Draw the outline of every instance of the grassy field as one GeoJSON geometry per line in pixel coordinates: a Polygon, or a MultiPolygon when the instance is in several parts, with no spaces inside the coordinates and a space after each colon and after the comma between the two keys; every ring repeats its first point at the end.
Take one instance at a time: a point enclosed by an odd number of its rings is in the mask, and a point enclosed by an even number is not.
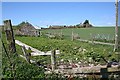
{"type": "MultiPolygon", "coordinates": [[[[17,37],[15,38],[35,48],[40,50],[41,51],[46,51],[44,52],[55,49],[59,49],[61,53],[60,56],[59,54],[57,60],[60,61],[58,60],[64,59],[65,61],[69,60],[76,61],[78,62],[82,60],[83,61],[89,61],[89,58],[93,58],[95,62],[97,62],[104,63],[104,62],[101,57],[105,57],[108,60],[117,59],[115,58],[116,56],[113,51],[113,46],[98,45],[88,44],[90,43],[85,43],[78,41],[62,40],[55,39],[51,39],[43,37],[17,37]]],[[[41,60],[39,61],[43,60],[41,61],[46,61],[50,62],[50,58],[48,57],[39,56],[37,59],[36,57],[37,61],[41,60]]]]}
{"type": "MultiPolygon", "coordinates": [[[[82,39],[86,39],[90,40],[90,34],[96,34],[105,35],[109,35],[111,39],[114,38],[114,27],[96,27],[92,28],[76,28],[70,29],[72,28],[68,29],[54,29],[42,30],[42,34],[51,33],[57,34],[61,33],[61,30],[63,35],[64,35],[64,39],[63,40],[57,39],[50,39],[46,37],[42,36],[43,37],[18,37],[18,36],[15,38],[35,48],[40,50],[41,51],[48,51],[54,49],[58,49],[62,52],[61,53],[57,59],[60,60],[62,59],[69,60],[67,59],[71,60],[75,61],[75,60],[79,61],[81,60],[85,61],[83,60],[89,61],[89,58],[95,58],[95,61],[102,63],[104,62],[101,57],[105,57],[108,61],[109,60],[115,59],[116,56],[113,51],[113,46],[98,45],[88,44],[90,43],[85,43],[78,41],[73,41],[69,40],[71,39],[72,30],[75,33],[79,34],[80,38],[82,39]],[[87,51],[83,52],[82,50],[85,49],[87,51]],[[82,49],[81,52],[80,49],[82,49]]],[[[40,59],[39,60],[43,58],[43,61],[47,58],[43,57],[45,58],[42,57],[40,57],[36,59],[40,59]]]]}
{"type": "MultiPolygon", "coordinates": [[[[58,61],[64,60],[64,62],[70,62],[68,61],[79,62],[86,62],[87,64],[91,63],[96,64],[106,64],[104,60],[101,58],[105,58],[108,61],[117,60],[117,56],[113,50],[113,46],[101,45],[96,45],[88,43],[86,43],[78,41],[74,41],[68,40],[72,36],[70,35],[72,30],[72,29],[63,29],[62,31],[65,36],[64,35],[65,39],[61,40],[59,39],[51,39],[44,36],[39,37],[35,37],[15,36],[15,39],[19,40],[41,51],[45,51],[43,52],[49,51],[55,49],[59,49],[61,53],[60,54],[56,56],[58,61]],[[93,60],[90,60],[91,59],[93,60]]],[[[21,77],[21,76],[25,77],[29,75],[29,77],[41,77],[41,74],[43,77],[43,72],[42,70],[37,68],[36,66],[32,66],[24,62],[26,62],[26,61],[20,57],[18,60],[15,57],[15,63],[17,64],[16,69],[17,77],[21,77]]],[[[114,28],[91,28],[83,29],[85,28],[82,28],[78,29],[73,29],[73,30],[74,32],[79,34],[84,39],[88,39],[90,33],[95,33],[95,34],[99,33],[102,34],[102,33],[106,34],[110,34],[114,36],[114,28]],[[105,31],[106,30],[108,31],[105,31]]],[[[38,56],[36,57],[30,57],[31,59],[41,63],[42,64],[50,64],[50,56],[38,56]]],[[[7,66],[9,68],[8,64],[9,65],[8,61],[9,61],[4,54],[2,58],[3,58],[3,69],[7,68],[5,67],[7,66]]],[[[43,30],[42,33],[52,32],[59,33],[61,32],[61,30],[43,30]]],[[[23,54],[23,53],[20,46],[16,45],[17,51],[16,53],[19,54],[23,54]]],[[[10,77],[10,73],[9,70],[6,69],[3,74],[6,77],[10,77]]],[[[5,37],[3,37],[4,43],[7,45],[5,37]]],[[[11,56],[11,60],[12,59],[14,60],[14,56],[13,58],[11,56]]],[[[2,35],[5,36],[5,34],[2,35]]]]}
{"type": "MultiPolygon", "coordinates": [[[[59,60],[63,59],[68,60],[68,59],[72,60],[76,60],[77,58],[77,61],[84,60],[88,61],[90,57],[91,58],[92,58],[96,57],[95,61],[101,62],[101,63],[103,62],[101,58],[101,56],[105,57],[108,61],[109,60],[115,59],[116,56],[113,51],[113,46],[97,45],[90,44],[88,43],[84,43],[79,41],[75,41],[67,40],[71,38],[71,35],[72,29],[74,33],[78,33],[81,38],[84,39],[90,39],[90,34],[103,34],[110,35],[111,37],[111,39],[114,35],[114,27],[96,27],[94,28],[78,28],[68,29],[64,29],[60,30],[62,29],[42,30],[43,35],[44,34],[47,33],[60,33],[62,31],[65,38],[65,39],[62,40],[58,39],[50,39],[43,36],[44,37],[27,37],[21,36],[23,37],[17,36],[14,38],[17,39],[37,49],[41,51],[49,51],[53,49],[58,49],[62,52],[61,53],[57,59],[59,60]],[[83,52],[84,48],[86,50],[85,53],[83,52]]],[[[49,58],[48,57],[44,58],[46,57],[38,57],[40,58],[36,58],[39,60],[43,58],[43,61],[47,59],[45,58],[49,58]]],[[[16,45],[19,50],[21,48],[17,45],[16,45]]],[[[23,52],[19,53],[22,54],[22,53],[23,52]]],[[[50,62],[49,61],[49,60],[46,61],[50,62]]]]}
{"type": "Polygon", "coordinates": [[[99,33],[102,37],[104,34],[107,38],[108,37],[108,35],[111,40],[114,39],[114,31],[115,33],[114,27],[96,27],[92,28],[76,28],[70,29],[72,28],[66,29],[52,29],[48,30],[50,29],[46,30],[42,30],[42,33],[61,33],[61,30],[64,36],[64,38],[69,39],[71,38],[72,31],[73,29],[73,33],[78,34],[79,34],[80,38],[83,39],[91,39],[90,34],[98,35],[99,33]]]}

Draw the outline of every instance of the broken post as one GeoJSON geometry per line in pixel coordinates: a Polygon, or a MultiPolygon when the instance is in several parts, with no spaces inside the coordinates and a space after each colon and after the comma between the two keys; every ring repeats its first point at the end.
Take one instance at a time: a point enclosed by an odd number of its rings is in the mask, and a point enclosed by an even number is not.
{"type": "Polygon", "coordinates": [[[108,80],[108,75],[109,77],[108,73],[108,69],[106,68],[101,68],[100,70],[101,76],[101,80],[108,80]]]}
{"type": "Polygon", "coordinates": [[[54,71],[56,67],[56,54],[55,50],[52,50],[51,55],[51,63],[52,71],[54,71]]]}
{"type": "Polygon", "coordinates": [[[30,60],[29,55],[28,55],[26,50],[24,45],[23,47],[22,45],[22,50],[26,59],[27,62],[30,63],[31,63],[30,60]]]}
{"type": "Polygon", "coordinates": [[[94,39],[95,39],[93,34],[91,34],[92,44],[94,44],[94,39]]]}
{"type": "Polygon", "coordinates": [[[74,35],[73,30],[72,28],[72,33],[71,37],[72,39],[70,40],[74,41],[74,35]]]}
{"type": "Polygon", "coordinates": [[[11,20],[7,20],[3,21],[4,23],[4,28],[6,35],[7,42],[9,46],[9,50],[11,53],[15,53],[16,51],[15,42],[14,35],[12,27],[11,20]]]}
{"type": "Polygon", "coordinates": [[[62,34],[63,36],[62,30],[61,28],[60,39],[64,38],[63,37],[62,34]]]}

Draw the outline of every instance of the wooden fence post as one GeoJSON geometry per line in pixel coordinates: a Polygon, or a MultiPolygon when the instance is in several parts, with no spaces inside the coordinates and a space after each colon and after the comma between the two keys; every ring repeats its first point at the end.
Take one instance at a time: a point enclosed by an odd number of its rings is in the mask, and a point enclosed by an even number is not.
{"type": "Polygon", "coordinates": [[[90,35],[92,44],[94,44],[94,36],[91,32],[90,35]]]}
{"type": "Polygon", "coordinates": [[[60,38],[62,41],[63,36],[61,35],[63,35],[62,30],[61,28],[60,38]]]}
{"type": "Polygon", "coordinates": [[[72,28],[71,40],[74,41],[74,35],[73,30],[72,28]]]}
{"type": "Polygon", "coordinates": [[[9,46],[9,50],[11,53],[15,53],[16,51],[15,42],[14,35],[12,27],[11,20],[7,20],[3,21],[4,23],[4,29],[6,34],[6,38],[9,46]]]}
{"type": "Polygon", "coordinates": [[[27,62],[30,63],[31,63],[30,60],[29,55],[26,50],[24,45],[23,47],[22,45],[22,50],[26,59],[27,62]]]}
{"type": "Polygon", "coordinates": [[[100,69],[101,75],[101,80],[108,80],[108,75],[109,77],[108,72],[107,68],[102,68],[100,69]]]}
{"type": "Polygon", "coordinates": [[[51,63],[52,71],[54,71],[56,67],[56,54],[55,50],[52,50],[51,55],[51,63]]]}

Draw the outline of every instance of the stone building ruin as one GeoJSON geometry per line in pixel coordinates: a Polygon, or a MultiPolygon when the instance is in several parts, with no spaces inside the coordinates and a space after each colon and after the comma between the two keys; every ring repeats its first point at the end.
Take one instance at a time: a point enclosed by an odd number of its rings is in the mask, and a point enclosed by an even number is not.
{"type": "Polygon", "coordinates": [[[40,31],[36,29],[33,25],[28,22],[24,22],[20,23],[17,27],[18,27],[15,31],[15,35],[28,36],[39,36],[40,35],[40,31]]]}

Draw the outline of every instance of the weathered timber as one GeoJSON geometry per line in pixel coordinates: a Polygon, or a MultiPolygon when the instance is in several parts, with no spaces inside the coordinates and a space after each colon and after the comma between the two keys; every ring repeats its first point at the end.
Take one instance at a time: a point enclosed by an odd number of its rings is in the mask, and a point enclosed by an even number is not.
{"type": "Polygon", "coordinates": [[[118,32],[118,0],[116,0],[116,21],[115,34],[115,42],[114,51],[117,52],[118,52],[118,44],[119,46],[118,41],[118,35],[119,37],[118,32]]]}
{"type": "Polygon", "coordinates": [[[31,64],[29,56],[25,48],[25,46],[22,46],[22,50],[26,59],[26,60],[29,64],[30,62],[31,64]]]}
{"type": "Polygon", "coordinates": [[[53,72],[56,68],[56,53],[54,49],[51,54],[51,64],[52,70],[53,72]]]}
{"type": "Polygon", "coordinates": [[[9,46],[9,49],[10,53],[15,53],[16,51],[15,42],[14,35],[12,27],[11,20],[7,20],[3,21],[4,23],[4,28],[6,35],[7,42],[9,46]]]}

